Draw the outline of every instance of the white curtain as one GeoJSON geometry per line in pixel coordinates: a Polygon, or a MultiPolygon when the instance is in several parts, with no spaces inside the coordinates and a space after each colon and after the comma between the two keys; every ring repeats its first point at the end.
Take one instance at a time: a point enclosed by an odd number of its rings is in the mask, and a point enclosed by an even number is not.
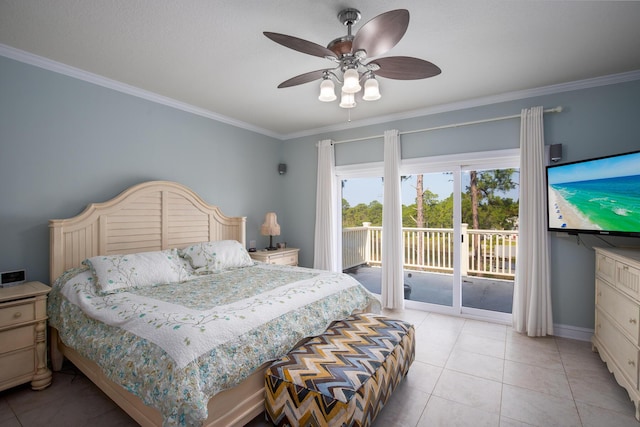
{"type": "Polygon", "coordinates": [[[401,191],[399,170],[401,155],[399,131],[395,130],[389,130],[384,132],[384,183],[382,233],[382,268],[381,273],[382,277],[381,290],[383,307],[393,309],[400,309],[404,307],[403,260],[401,191]]]}
{"type": "Polygon", "coordinates": [[[520,333],[525,333],[529,336],[553,335],[553,328],[550,286],[550,264],[548,236],[546,224],[546,196],[543,119],[543,107],[535,107],[530,109],[523,109],[521,113],[520,162],[519,240],[513,306],[513,328],[520,333]]]}
{"type": "Polygon", "coordinates": [[[324,140],[319,142],[318,147],[318,159],[316,205],[315,235],[314,244],[314,268],[336,272],[339,271],[337,243],[337,229],[335,185],[335,165],[334,146],[332,140],[324,140]]]}

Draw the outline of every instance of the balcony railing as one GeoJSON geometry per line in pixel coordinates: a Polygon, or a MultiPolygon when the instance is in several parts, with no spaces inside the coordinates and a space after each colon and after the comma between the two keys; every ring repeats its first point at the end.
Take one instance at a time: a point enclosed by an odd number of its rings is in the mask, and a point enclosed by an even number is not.
{"type": "MultiPolygon", "coordinates": [[[[518,238],[518,230],[469,230],[467,224],[462,224],[461,271],[462,276],[487,276],[512,280],[515,276],[515,272],[518,238]]],[[[453,229],[443,228],[403,228],[404,268],[412,270],[452,273],[454,265],[454,238],[453,229]]],[[[363,264],[381,265],[381,243],[382,227],[374,226],[364,223],[362,227],[343,228],[342,260],[344,270],[363,264]]]]}

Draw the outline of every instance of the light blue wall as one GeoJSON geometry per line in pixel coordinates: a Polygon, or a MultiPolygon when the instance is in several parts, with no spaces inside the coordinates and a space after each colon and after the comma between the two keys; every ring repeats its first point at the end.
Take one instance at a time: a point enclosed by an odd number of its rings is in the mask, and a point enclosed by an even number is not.
{"type": "MultiPolygon", "coordinates": [[[[545,144],[563,143],[563,161],[571,161],[640,149],[640,80],[626,83],[573,91],[428,116],[286,141],[283,148],[284,157],[291,168],[284,181],[286,193],[283,222],[295,237],[294,245],[301,247],[302,265],[312,265],[315,194],[315,183],[317,155],[316,142],[323,139],[343,140],[383,134],[385,129],[397,129],[402,132],[450,124],[518,114],[522,108],[542,105],[546,108],[561,106],[565,109],[562,113],[545,115],[545,144]]],[[[606,243],[592,236],[583,236],[579,244],[575,237],[561,238],[551,235],[552,279],[552,297],[554,323],[582,328],[593,328],[594,314],[594,257],[593,246],[606,246],[606,243]]],[[[401,137],[403,159],[467,152],[474,152],[519,147],[519,120],[515,119],[424,133],[408,134],[401,137]]],[[[336,164],[342,165],[383,160],[382,139],[336,145],[336,164]]],[[[640,246],[640,239],[606,238],[611,244],[640,246]]],[[[356,108],[367,108],[365,104],[356,108]]]]}
{"type": "Polygon", "coordinates": [[[0,271],[26,267],[29,279],[49,282],[48,272],[49,240],[48,219],[71,217],[83,210],[87,203],[105,201],[134,184],[150,180],[167,180],[179,182],[193,189],[207,202],[221,206],[226,215],[247,216],[247,240],[256,239],[259,246],[266,246],[269,240],[258,233],[266,211],[272,210],[280,214],[281,204],[279,186],[281,179],[277,171],[281,141],[215,121],[5,58],[0,56],[0,271]]]}
{"type": "MultiPolygon", "coordinates": [[[[376,125],[285,141],[278,140],[8,59],[0,56],[0,271],[25,267],[30,279],[48,281],[49,219],[66,217],[79,213],[89,201],[105,201],[134,184],[157,179],[177,181],[190,187],[210,203],[219,204],[227,215],[244,215],[248,217],[247,238],[258,240],[258,246],[266,245],[268,239],[258,234],[266,211],[277,211],[283,234],[278,240],[301,248],[300,261],[302,266],[311,266],[313,261],[317,153],[316,142],[327,138],[338,140],[382,134],[387,128],[405,131],[519,113],[521,108],[539,105],[547,107],[564,106],[564,112],[545,116],[546,144],[563,143],[564,162],[640,149],[640,81],[574,91],[376,125]],[[288,163],[287,175],[277,175],[277,163],[288,163]]],[[[604,244],[595,237],[585,236],[579,245],[575,238],[561,238],[551,235],[552,287],[555,323],[586,328],[593,328],[593,246],[604,244]]],[[[468,127],[402,136],[402,156],[406,158],[517,147],[519,143],[519,120],[511,120],[468,127]]],[[[337,147],[337,164],[382,161],[382,142],[378,140],[344,144],[337,147]]],[[[640,246],[638,239],[608,239],[612,244],[640,246]]]]}

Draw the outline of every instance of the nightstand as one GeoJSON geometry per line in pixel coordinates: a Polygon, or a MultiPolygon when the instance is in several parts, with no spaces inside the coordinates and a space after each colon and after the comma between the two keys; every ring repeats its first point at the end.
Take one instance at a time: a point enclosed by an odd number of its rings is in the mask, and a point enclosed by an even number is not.
{"type": "Polygon", "coordinates": [[[46,388],[51,384],[52,374],[47,366],[46,327],[47,319],[46,306],[47,296],[51,288],[39,282],[34,281],[5,288],[0,288],[0,350],[0,391],[30,381],[33,390],[40,390],[46,388]]]}
{"type": "Polygon", "coordinates": [[[287,265],[298,266],[298,256],[299,248],[284,248],[271,251],[265,250],[261,250],[254,252],[249,252],[250,257],[255,260],[271,264],[287,265]]]}

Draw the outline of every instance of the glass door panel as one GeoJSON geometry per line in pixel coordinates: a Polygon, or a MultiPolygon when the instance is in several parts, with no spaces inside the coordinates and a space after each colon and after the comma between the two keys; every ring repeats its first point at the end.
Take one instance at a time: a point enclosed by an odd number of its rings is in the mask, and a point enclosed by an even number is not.
{"type": "Polygon", "coordinates": [[[454,293],[455,245],[455,236],[453,224],[454,200],[454,181],[452,172],[439,172],[403,176],[401,181],[403,213],[404,273],[405,299],[422,303],[434,304],[440,306],[453,307],[455,299],[454,293]]]}
{"type": "Polygon", "coordinates": [[[518,169],[463,170],[461,191],[462,209],[462,254],[461,259],[462,291],[462,307],[511,314],[518,238],[518,191],[519,176],[518,169]]]}
{"type": "Polygon", "coordinates": [[[364,285],[367,289],[376,294],[381,294],[381,273],[382,253],[381,249],[383,186],[383,180],[381,176],[376,177],[343,179],[341,183],[342,219],[342,265],[343,271],[351,275],[364,285]]]}

